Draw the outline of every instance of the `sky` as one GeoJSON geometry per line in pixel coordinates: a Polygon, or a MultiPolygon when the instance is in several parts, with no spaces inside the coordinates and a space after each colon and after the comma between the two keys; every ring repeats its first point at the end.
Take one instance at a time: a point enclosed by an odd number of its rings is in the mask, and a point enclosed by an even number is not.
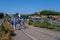
{"type": "Polygon", "coordinates": [[[25,14],[29,14],[40,11],[45,10],[50,10],[59,11],[60,13],[60,0],[0,0],[0,12],[1,12],[12,14],[17,13],[25,14]]]}

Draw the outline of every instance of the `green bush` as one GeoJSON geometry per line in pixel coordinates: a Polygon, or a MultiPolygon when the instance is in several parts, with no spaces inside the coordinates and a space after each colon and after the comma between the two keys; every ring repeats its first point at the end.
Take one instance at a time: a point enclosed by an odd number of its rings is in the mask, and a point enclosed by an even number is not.
{"type": "Polygon", "coordinates": [[[47,28],[48,25],[46,23],[42,22],[40,24],[40,28],[47,28]]]}
{"type": "Polygon", "coordinates": [[[55,30],[60,31],[60,26],[53,25],[46,21],[42,22],[43,21],[38,21],[40,22],[36,21],[36,22],[30,21],[30,25],[32,25],[36,27],[43,28],[51,29],[55,30]]]}
{"type": "Polygon", "coordinates": [[[39,23],[40,24],[41,23],[36,22],[32,24],[36,27],[40,27],[39,23]]]}
{"type": "Polygon", "coordinates": [[[48,25],[48,29],[55,29],[55,26],[52,25],[48,25]]]}

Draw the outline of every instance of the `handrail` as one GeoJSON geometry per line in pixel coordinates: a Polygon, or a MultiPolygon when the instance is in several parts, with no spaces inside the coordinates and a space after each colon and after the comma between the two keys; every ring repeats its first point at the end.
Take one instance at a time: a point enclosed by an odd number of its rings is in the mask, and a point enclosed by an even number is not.
{"type": "Polygon", "coordinates": [[[2,21],[0,24],[0,26],[3,24],[4,20],[3,18],[2,21]]]}

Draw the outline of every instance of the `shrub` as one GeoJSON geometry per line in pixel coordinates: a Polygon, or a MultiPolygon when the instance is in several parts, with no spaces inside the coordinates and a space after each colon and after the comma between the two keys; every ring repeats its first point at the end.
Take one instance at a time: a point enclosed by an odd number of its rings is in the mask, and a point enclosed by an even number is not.
{"type": "Polygon", "coordinates": [[[13,34],[10,32],[13,30],[14,31],[12,28],[12,26],[8,24],[9,23],[5,20],[1,27],[0,32],[0,39],[3,39],[10,40],[10,36],[12,35],[9,34],[13,34]]]}
{"type": "Polygon", "coordinates": [[[40,24],[40,28],[47,28],[48,25],[46,23],[42,22],[40,24]]]}
{"type": "Polygon", "coordinates": [[[60,31],[60,26],[56,26],[55,29],[58,31],[60,31]]]}
{"type": "Polygon", "coordinates": [[[52,25],[48,25],[48,29],[55,29],[55,26],[52,25]]]}
{"type": "Polygon", "coordinates": [[[32,25],[36,27],[43,28],[51,29],[55,30],[60,31],[60,26],[53,25],[46,21],[42,22],[44,21],[35,21],[37,22],[30,21],[30,25],[32,25]]]}

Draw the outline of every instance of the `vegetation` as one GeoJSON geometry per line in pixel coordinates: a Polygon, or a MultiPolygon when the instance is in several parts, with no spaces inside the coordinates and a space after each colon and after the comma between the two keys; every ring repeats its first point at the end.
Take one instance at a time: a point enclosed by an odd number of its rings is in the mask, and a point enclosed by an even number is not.
{"type": "Polygon", "coordinates": [[[5,20],[1,26],[0,29],[0,40],[11,40],[11,38],[12,36],[10,35],[14,33],[14,31],[11,25],[8,24],[7,20],[5,20]]]}
{"type": "Polygon", "coordinates": [[[13,15],[14,17],[18,17],[19,13],[17,13],[13,15]]]}
{"type": "Polygon", "coordinates": [[[51,10],[44,10],[40,12],[40,15],[60,15],[60,12],[56,12],[51,10]]]}
{"type": "Polygon", "coordinates": [[[45,28],[55,30],[60,31],[60,25],[59,27],[55,25],[50,24],[47,20],[46,22],[47,19],[43,20],[45,21],[35,21],[37,22],[30,21],[30,25],[32,25],[36,27],[43,28],[45,28]]]}
{"type": "Polygon", "coordinates": [[[30,16],[34,16],[37,15],[35,16],[47,15],[60,15],[60,12],[58,12],[50,10],[42,10],[44,11],[36,12],[33,14],[27,15],[30,16]]]}
{"type": "Polygon", "coordinates": [[[0,13],[0,19],[4,18],[4,13],[0,13]]]}

